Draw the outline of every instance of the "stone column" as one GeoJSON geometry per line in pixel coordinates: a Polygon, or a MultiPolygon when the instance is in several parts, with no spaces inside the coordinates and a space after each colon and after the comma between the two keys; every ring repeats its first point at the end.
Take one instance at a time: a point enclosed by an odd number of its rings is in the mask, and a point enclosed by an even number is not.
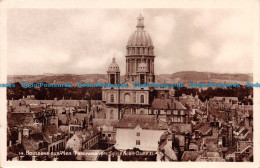
{"type": "Polygon", "coordinates": [[[126,59],[126,74],[128,74],[128,59],[126,59]]]}

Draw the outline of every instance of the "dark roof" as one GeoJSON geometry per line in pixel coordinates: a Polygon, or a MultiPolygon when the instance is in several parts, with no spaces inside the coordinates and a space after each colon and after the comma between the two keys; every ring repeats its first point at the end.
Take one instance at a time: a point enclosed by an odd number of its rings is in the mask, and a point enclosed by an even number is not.
{"type": "Polygon", "coordinates": [[[125,114],[121,120],[119,122],[116,127],[119,128],[136,128],[134,127],[139,126],[143,129],[160,130],[166,130],[167,128],[167,124],[163,122],[158,122],[160,121],[156,120],[155,116],[147,115],[129,114],[125,114]]]}

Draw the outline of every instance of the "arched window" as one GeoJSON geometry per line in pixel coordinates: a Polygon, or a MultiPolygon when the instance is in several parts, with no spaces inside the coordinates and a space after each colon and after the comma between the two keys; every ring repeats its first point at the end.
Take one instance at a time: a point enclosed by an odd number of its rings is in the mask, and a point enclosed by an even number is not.
{"type": "Polygon", "coordinates": [[[110,112],[110,119],[114,119],[114,114],[112,109],[110,112]]]}
{"type": "Polygon", "coordinates": [[[143,103],[144,103],[144,95],[141,95],[140,98],[140,102],[143,103]]]}
{"type": "Polygon", "coordinates": [[[78,123],[76,118],[75,120],[74,118],[74,124],[77,124],[78,123]]]}
{"type": "Polygon", "coordinates": [[[124,102],[126,103],[130,103],[131,101],[131,97],[129,93],[126,93],[124,96],[124,102]]]}
{"type": "Polygon", "coordinates": [[[114,94],[111,94],[110,96],[110,100],[113,104],[114,100],[114,94]]]}

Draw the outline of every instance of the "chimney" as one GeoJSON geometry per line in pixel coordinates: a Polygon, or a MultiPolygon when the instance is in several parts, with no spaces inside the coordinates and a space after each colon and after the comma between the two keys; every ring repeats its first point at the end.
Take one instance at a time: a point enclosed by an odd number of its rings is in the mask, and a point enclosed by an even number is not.
{"type": "Polygon", "coordinates": [[[23,129],[23,136],[25,136],[29,137],[29,129],[23,129]]]}
{"type": "Polygon", "coordinates": [[[49,138],[52,144],[53,140],[53,137],[51,136],[49,136],[49,138]]]}
{"type": "Polygon", "coordinates": [[[9,143],[9,147],[13,146],[12,145],[12,141],[10,139],[9,143]]]}
{"type": "Polygon", "coordinates": [[[18,144],[21,144],[22,142],[22,135],[23,137],[22,133],[23,129],[22,128],[18,128],[18,144]]]}
{"type": "Polygon", "coordinates": [[[233,129],[232,125],[228,124],[228,142],[229,146],[230,146],[234,145],[232,144],[233,140],[233,129]]]}
{"type": "Polygon", "coordinates": [[[217,138],[219,134],[219,122],[215,121],[213,122],[211,122],[212,132],[212,137],[213,137],[217,138]]]}
{"type": "Polygon", "coordinates": [[[84,142],[86,139],[86,135],[85,134],[83,135],[82,136],[84,142]]]}
{"type": "Polygon", "coordinates": [[[206,144],[203,144],[202,149],[203,151],[202,156],[203,158],[207,158],[207,148],[206,144]]]}

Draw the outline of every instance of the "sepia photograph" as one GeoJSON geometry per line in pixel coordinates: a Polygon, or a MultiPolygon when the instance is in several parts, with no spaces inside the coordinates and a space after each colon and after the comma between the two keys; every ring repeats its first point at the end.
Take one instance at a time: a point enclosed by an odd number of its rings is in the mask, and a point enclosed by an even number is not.
{"type": "Polygon", "coordinates": [[[1,153],[1,159],[8,163],[28,161],[48,161],[58,163],[63,160],[84,163],[153,163],[176,162],[187,163],[194,168],[198,162],[224,163],[223,162],[235,163],[239,162],[254,163],[259,156],[253,151],[257,150],[255,146],[257,133],[255,122],[256,101],[255,96],[260,85],[255,77],[255,22],[252,21],[255,16],[255,11],[248,7],[235,8],[231,7],[220,8],[192,7],[150,7],[136,7],[111,8],[93,7],[76,8],[72,7],[36,8],[19,8],[13,7],[5,9],[5,51],[6,81],[0,82],[1,90],[5,90],[5,97],[0,99],[5,102],[4,109],[6,124],[1,124],[7,137],[1,137],[1,142],[6,142],[5,146],[6,153],[1,153]]]}

